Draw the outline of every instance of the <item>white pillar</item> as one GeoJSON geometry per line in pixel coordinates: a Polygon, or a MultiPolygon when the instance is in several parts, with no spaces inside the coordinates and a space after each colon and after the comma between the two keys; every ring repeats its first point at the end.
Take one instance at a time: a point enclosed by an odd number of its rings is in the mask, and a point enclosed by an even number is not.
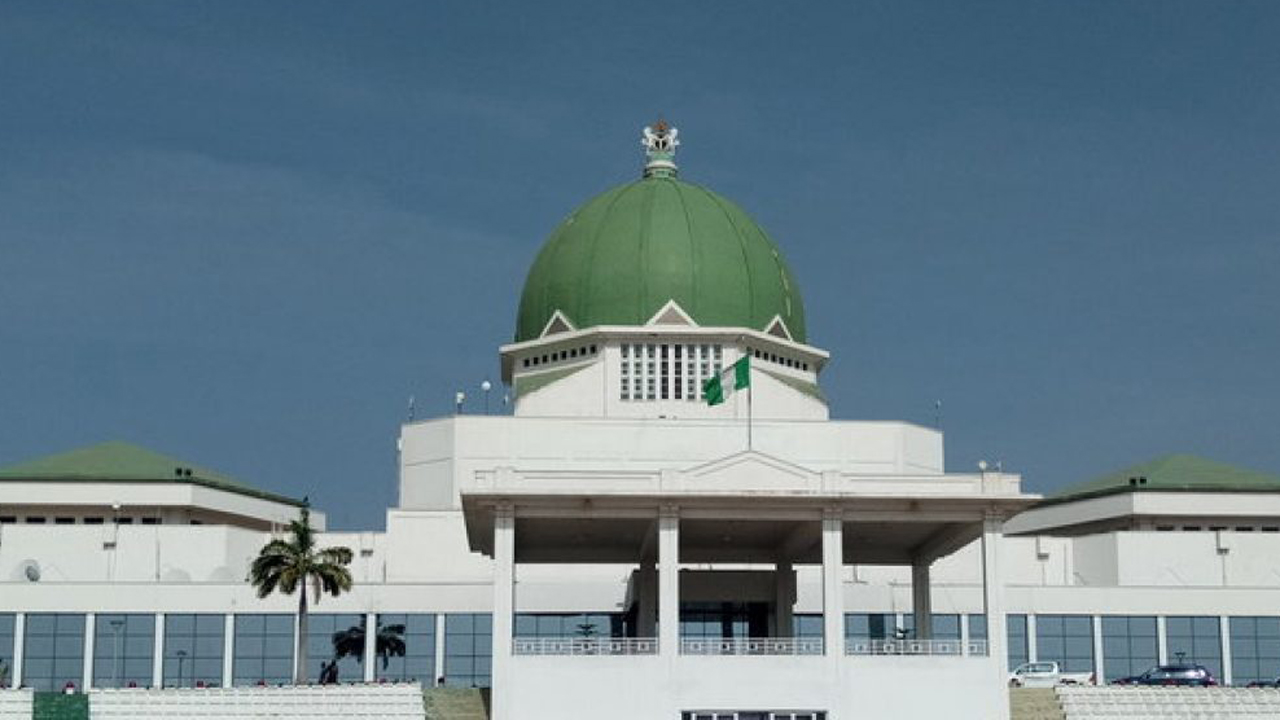
{"type": "Polygon", "coordinates": [[[510,720],[516,716],[516,709],[512,707],[508,699],[511,684],[509,678],[512,659],[514,601],[515,545],[515,509],[508,503],[494,508],[494,541],[492,641],[492,720],[510,720]]]}
{"type": "Polygon", "coordinates": [[[1027,662],[1039,662],[1038,648],[1037,617],[1033,612],[1026,615],[1027,621],[1026,627],[1027,637],[1027,662]]]}
{"type": "MultiPolygon", "coordinates": [[[[1004,576],[1002,570],[1000,548],[1003,536],[1003,519],[997,515],[991,514],[983,518],[982,546],[984,611],[988,619],[988,651],[996,676],[989,680],[990,691],[996,694],[992,706],[995,710],[994,720],[1008,720],[1010,713],[1006,684],[1008,672],[1007,627],[1004,603],[1004,576]]],[[[1029,633],[1031,629],[1029,616],[1029,633]]]]}
{"type": "Polygon", "coordinates": [[[932,638],[932,623],[930,573],[930,564],[927,560],[917,559],[912,562],[912,599],[915,633],[916,639],[927,640],[932,638]]]}
{"type": "Polygon", "coordinates": [[[446,617],[446,613],[438,613],[435,617],[435,677],[429,679],[431,686],[436,685],[438,679],[445,676],[444,672],[445,664],[445,637],[446,617]]]}
{"type": "MultiPolygon", "coordinates": [[[[83,662],[82,682],[79,687],[83,691],[89,691],[93,679],[96,625],[96,613],[86,613],[85,618],[84,656],[83,662]]],[[[53,688],[57,691],[62,688],[53,688]]]]}
{"type": "Polygon", "coordinates": [[[824,653],[838,663],[845,653],[844,640],[843,573],[843,515],[840,509],[826,509],[823,514],[822,527],[823,619],[824,653]]]}
{"type": "Polygon", "coordinates": [[[224,632],[222,672],[222,686],[228,688],[233,686],[233,673],[235,614],[227,613],[224,617],[224,632]]]}
{"type": "Polygon", "coordinates": [[[679,586],[679,510],[673,506],[665,506],[660,509],[658,525],[658,619],[659,653],[671,665],[680,655],[679,612],[680,591],[679,586]]]}
{"type": "MultiPolygon", "coordinates": [[[[378,634],[377,614],[370,612],[365,614],[365,633],[363,678],[364,682],[374,682],[376,666],[378,661],[376,645],[378,634]]],[[[435,678],[422,680],[424,687],[429,687],[435,678]]]]}
{"type": "Polygon", "coordinates": [[[1222,675],[1221,682],[1226,685],[1232,685],[1234,682],[1233,673],[1232,650],[1229,617],[1225,616],[1220,616],[1219,620],[1220,624],[1220,635],[1222,662],[1222,675]]]}
{"type": "Polygon", "coordinates": [[[961,654],[966,656],[970,655],[970,634],[969,623],[970,615],[964,613],[959,614],[960,622],[960,630],[961,654]]]}
{"type": "Polygon", "coordinates": [[[794,606],[796,591],[796,581],[793,567],[791,561],[780,561],[776,563],[775,576],[775,589],[774,636],[780,638],[790,638],[794,636],[794,606]]]}
{"type": "Polygon", "coordinates": [[[1157,646],[1158,664],[1163,665],[1168,663],[1167,629],[1165,616],[1157,616],[1156,620],[1157,626],[1156,630],[1157,634],[1157,646]]]}
{"type": "Polygon", "coordinates": [[[11,687],[17,688],[22,686],[23,678],[23,658],[25,654],[25,613],[17,613],[15,616],[13,661],[11,671],[11,687]]]}
{"type": "Polygon", "coordinates": [[[152,687],[158,688],[163,687],[163,669],[165,633],[165,613],[156,613],[154,617],[155,626],[154,631],[152,679],[152,687]]]}
{"type": "Polygon", "coordinates": [[[1093,639],[1094,671],[1097,684],[1102,685],[1106,685],[1104,648],[1102,626],[1102,616],[1093,616],[1092,621],[1093,639]]]}

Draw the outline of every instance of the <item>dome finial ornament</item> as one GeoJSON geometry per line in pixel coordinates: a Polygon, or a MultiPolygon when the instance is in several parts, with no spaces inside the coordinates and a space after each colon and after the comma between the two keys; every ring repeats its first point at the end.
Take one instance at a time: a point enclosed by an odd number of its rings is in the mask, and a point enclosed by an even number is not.
{"type": "Polygon", "coordinates": [[[645,149],[647,160],[644,171],[644,177],[671,177],[676,174],[677,168],[674,159],[676,149],[680,144],[678,137],[678,129],[670,125],[664,119],[660,119],[654,126],[645,126],[642,131],[642,145],[645,149]]]}

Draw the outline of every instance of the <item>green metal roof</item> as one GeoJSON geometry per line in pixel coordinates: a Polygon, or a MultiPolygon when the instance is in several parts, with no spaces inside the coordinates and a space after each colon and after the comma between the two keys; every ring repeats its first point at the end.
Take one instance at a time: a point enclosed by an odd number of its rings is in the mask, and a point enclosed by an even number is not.
{"type": "Polygon", "coordinates": [[[1185,454],[1174,454],[1119,470],[1089,481],[1070,486],[1047,499],[1043,504],[1053,504],[1124,492],[1280,492],[1280,477],[1185,454]]]}
{"type": "Polygon", "coordinates": [[[184,483],[202,486],[297,506],[304,505],[301,501],[250,487],[222,474],[132,444],[121,442],[107,442],[0,468],[0,481],[85,482],[133,482],[184,483]],[[180,476],[177,471],[180,467],[183,471],[180,476]]]}
{"type": "Polygon", "coordinates": [[[557,309],[578,329],[602,325],[641,326],[673,298],[699,325],[765,329],[776,315],[782,318],[795,341],[806,342],[805,316],[800,291],[791,270],[768,235],[737,205],[709,190],[663,173],[617,187],[589,200],[559,225],[539,252],[528,274],[520,303],[515,338],[517,342],[537,338],[557,309]]]}

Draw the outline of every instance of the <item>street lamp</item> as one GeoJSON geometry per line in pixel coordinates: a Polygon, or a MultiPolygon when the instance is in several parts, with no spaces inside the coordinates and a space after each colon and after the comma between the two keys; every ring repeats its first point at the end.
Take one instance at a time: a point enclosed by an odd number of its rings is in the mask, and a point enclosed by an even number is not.
{"type": "Polygon", "coordinates": [[[112,677],[112,686],[117,688],[120,687],[119,678],[119,664],[121,648],[121,631],[124,625],[124,619],[114,619],[109,621],[113,635],[113,654],[112,677]]]}
{"type": "Polygon", "coordinates": [[[485,415],[489,414],[489,394],[493,384],[486,378],[481,384],[480,387],[484,395],[484,401],[485,415]]]}
{"type": "Polygon", "coordinates": [[[176,655],[178,659],[178,686],[183,688],[183,675],[184,661],[187,654],[185,650],[176,650],[176,655]]]}

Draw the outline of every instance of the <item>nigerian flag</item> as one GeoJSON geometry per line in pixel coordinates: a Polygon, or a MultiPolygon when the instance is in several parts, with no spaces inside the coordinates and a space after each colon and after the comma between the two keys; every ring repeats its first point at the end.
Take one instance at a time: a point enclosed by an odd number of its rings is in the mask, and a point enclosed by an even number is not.
{"type": "Polygon", "coordinates": [[[703,386],[703,393],[708,405],[715,405],[723,403],[734,391],[749,388],[750,384],[749,356],[745,356],[706,381],[703,386]]]}

